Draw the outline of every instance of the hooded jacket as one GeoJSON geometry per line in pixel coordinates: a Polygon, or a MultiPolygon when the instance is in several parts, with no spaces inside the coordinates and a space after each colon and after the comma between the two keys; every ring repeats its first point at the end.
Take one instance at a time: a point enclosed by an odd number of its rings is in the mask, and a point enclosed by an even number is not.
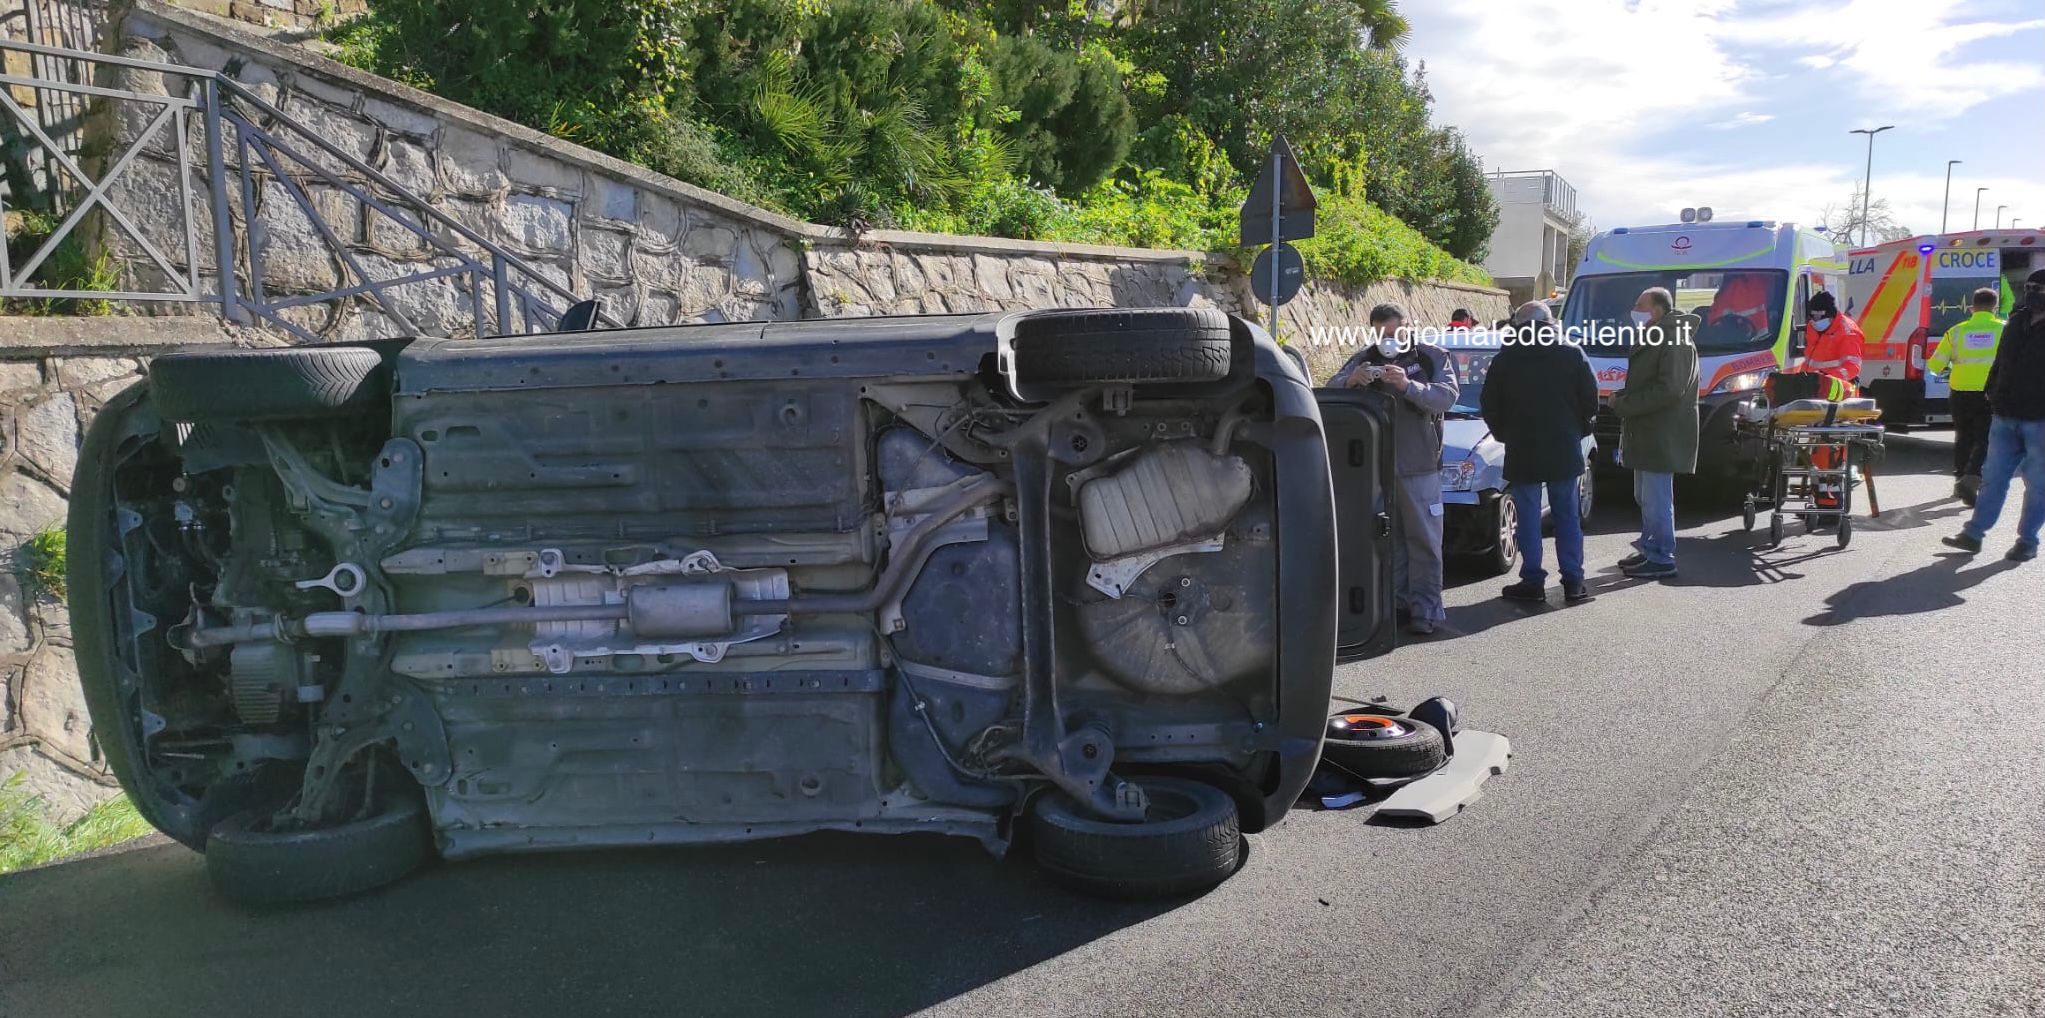
{"type": "Polygon", "coordinates": [[[2004,328],[1986,384],[1986,390],[1992,413],[1997,416],[2029,421],[2045,420],[2045,323],[2032,323],[2032,305],[2021,305],[2013,310],[2004,328]]]}

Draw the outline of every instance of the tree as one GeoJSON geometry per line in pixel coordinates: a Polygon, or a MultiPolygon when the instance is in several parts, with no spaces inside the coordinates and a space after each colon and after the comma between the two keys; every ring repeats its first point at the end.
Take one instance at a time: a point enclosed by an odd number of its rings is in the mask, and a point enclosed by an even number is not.
{"type": "Polygon", "coordinates": [[[1567,241],[1567,255],[1563,283],[1572,279],[1587,250],[1596,228],[1582,212],[1572,212],[1567,217],[1571,223],[1567,241]]]}
{"type": "Polygon", "coordinates": [[[1829,235],[1848,244],[1859,245],[1883,243],[1912,237],[1916,233],[1896,219],[1886,198],[1868,201],[1863,224],[1863,190],[1857,186],[1843,207],[1829,204],[1820,212],[1819,218],[1829,235]]]}

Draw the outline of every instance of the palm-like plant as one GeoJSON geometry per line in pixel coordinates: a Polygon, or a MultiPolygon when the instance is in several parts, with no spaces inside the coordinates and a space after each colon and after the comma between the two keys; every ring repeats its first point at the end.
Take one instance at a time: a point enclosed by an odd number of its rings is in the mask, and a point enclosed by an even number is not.
{"type": "Polygon", "coordinates": [[[1353,0],[1357,15],[1366,31],[1370,48],[1381,50],[1396,50],[1402,48],[1411,36],[1411,24],[1398,10],[1397,0],[1353,0]]]}

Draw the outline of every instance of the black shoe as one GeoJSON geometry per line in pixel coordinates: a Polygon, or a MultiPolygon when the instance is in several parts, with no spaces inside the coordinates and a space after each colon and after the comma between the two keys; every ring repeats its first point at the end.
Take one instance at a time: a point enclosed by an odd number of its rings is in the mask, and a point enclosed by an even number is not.
{"type": "Polygon", "coordinates": [[[1405,624],[1406,631],[1412,635],[1425,637],[1435,635],[1438,629],[1437,623],[1432,620],[1418,617],[1414,617],[1405,624]]]}
{"type": "Polygon", "coordinates": [[[1638,564],[1624,569],[1624,574],[1629,577],[1641,579],[1662,579],[1675,577],[1678,571],[1675,563],[1655,563],[1644,560],[1638,564]]]}
{"type": "Polygon", "coordinates": [[[2005,556],[2008,561],[2015,562],[2025,562],[2034,560],[2038,554],[2038,544],[2020,541],[2013,546],[2005,556]]]}
{"type": "Polygon", "coordinates": [[[1544,585],[1523,580],[1502,588],[1502,597],[1509,600],[1533,602],[1542,602],[1546,600],[1546,590],[1544,585]]]}
{"type": "Polygon", "coordinates": [[[1618,561],[1617,566],[1623,570],[1635,568],[1647,562],[1645,553],[1636,552],[1626,556],[1618,561]]]}
{"type": "Polygon", "coordinates": [[[1941,539],[1944,545],[1961,550],[1970,554],[1980,553],[1984,545],[1980,539],[1969,536],[1963,533],[1941,539]]]}
{"type": "Polygon", "coordinates": [[[1570,605],[1582,604],[1596,599],[1583,582],[1573,582],[1565,581],[1563,585],[1564,603],[1570,605]]]}

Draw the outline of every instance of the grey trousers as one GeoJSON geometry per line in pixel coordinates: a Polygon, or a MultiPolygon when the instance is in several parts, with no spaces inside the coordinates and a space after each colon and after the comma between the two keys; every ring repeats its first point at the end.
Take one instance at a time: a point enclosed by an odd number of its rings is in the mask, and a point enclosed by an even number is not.
{"type": "Polygon", "coordinates": [[[1396,604],[1417,618],[1440,621],[1447,617],[1442,599],[1443,577],[1443,511],[1439,473],[1398,475],[1391,501],[1402,537],[1393,550],[1393,580],[1396,604]]]}

